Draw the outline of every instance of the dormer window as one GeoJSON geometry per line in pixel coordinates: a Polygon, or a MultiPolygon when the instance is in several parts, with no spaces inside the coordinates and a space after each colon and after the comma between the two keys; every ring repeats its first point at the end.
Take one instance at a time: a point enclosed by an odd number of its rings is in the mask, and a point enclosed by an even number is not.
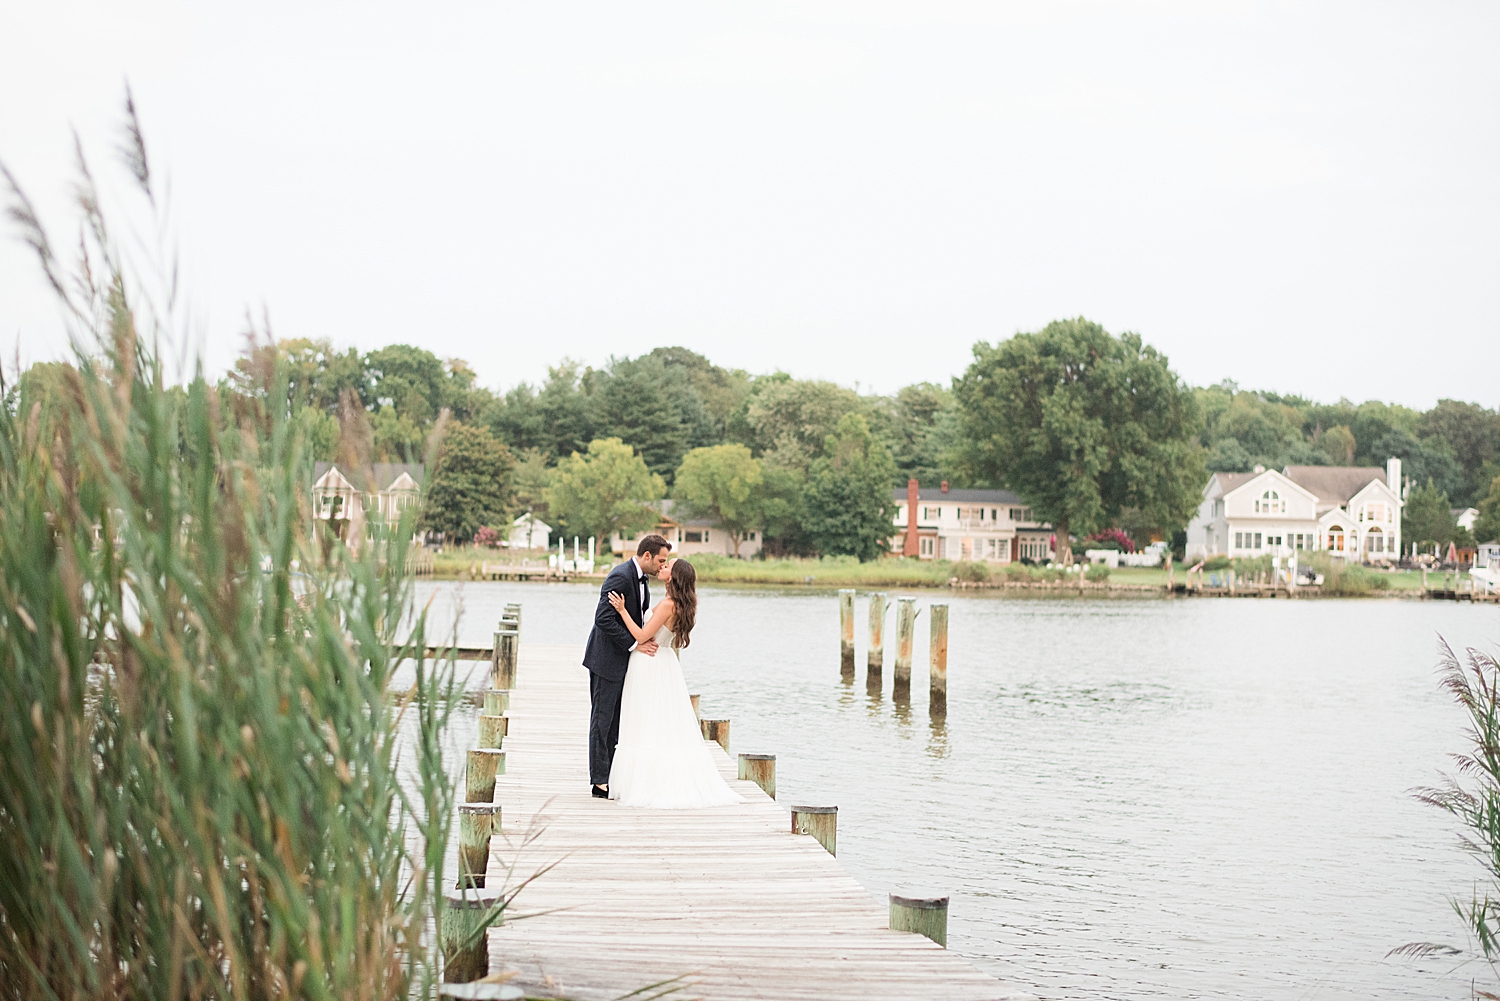
{"type": "Polygon", "coordinates": [[[1264,514],[1275,513],[1285,513],[1286,508],[1285,503],[1276,490],[1267,490],[1255,502],[1255,512],[1264,514]]]}

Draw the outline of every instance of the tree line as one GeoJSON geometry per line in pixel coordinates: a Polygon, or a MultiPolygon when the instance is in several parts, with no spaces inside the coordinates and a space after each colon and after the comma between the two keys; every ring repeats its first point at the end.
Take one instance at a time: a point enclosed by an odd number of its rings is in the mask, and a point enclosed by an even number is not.
{"type": "MultiPolygon", "coordinates": [[[[889,395],[861,393],[836,383],[726,368],[682,347],[665,347],[591,367],[565,358],[538,384],[522,382],[501,391],[480,386],[470,365],[406,344],[362,353],[321,339],[264,343],[245,354],[215,388],[227,414],[236,398],[288,409],[312,459],[349,463],[426,462],[424,527],[461,543],[487,527],[504,536],[512,519],[528,511],[554,528],[554,538],[636,532],[654,522],[653,502],[672,496],[688,514],[711,518],[738,543],[759,532],[770,555],[848,554],[871,560],[885,551],[896,504],[890,490],[915,477],[923,486],[1007,487],[1058,529],[1059,543],[1117,526],[1141,542],[1178,533],[1193,514],[1207,472],[1296,465],[1381,465],[1395,455],[1418,486],[1408,505],[1408,540],[1472,542],[1455,524],[1449,506],[1478,506],[1480,539],[1500,534],[1500,414],[1476,404],[1444,399],[1427,412],[1377,401],[1325,403],[1237,387],[1233,382],[1190,388],[1137,333],[1116,336],[1082,317],[975,347],[973,362],[948,385],[916,383],[889,395]],[[266,400],[267,386],[284,387],[285,400],[266,400]]],[[[11,412],[44,414],[62,363],[32,365],[10,393],[11,412]]]]}

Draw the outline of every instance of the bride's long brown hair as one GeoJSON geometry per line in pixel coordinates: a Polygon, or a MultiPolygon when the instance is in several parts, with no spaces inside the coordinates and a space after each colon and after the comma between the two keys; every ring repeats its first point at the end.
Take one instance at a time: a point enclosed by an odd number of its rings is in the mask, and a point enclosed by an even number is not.
{"type": "Polygon", "coordinates": [[[671,561],[666,590],[667,595],[674,603],[672,630],[673,634],[672,647],[676,650],[689,647],[690,635],[695,623],[697,601],[696,594],[696,572],[692,564],[680,557],[671,561]]]}

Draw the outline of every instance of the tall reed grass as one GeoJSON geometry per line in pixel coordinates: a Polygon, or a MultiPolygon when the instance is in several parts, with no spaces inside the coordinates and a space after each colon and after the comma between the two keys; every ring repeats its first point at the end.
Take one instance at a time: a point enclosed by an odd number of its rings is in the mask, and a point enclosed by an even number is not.
{"type": "MultiPolygon", "coordinates": [[[[429,922],[437,918],[453,799],[437,736],[455,702],[451,665],[420,664],[409,691],[392,692],[394,667],[426,645],[421,617],[403,645],[395,638],[411,593],[401,564],[411,524],[379,527],[381,545],[358,552],[317,541],[309,508],[310,465],[284,405],[286,386],[267,370],[262,393],[227,398],[198,375],[170,387],[161,345],[170,342],[175,277],[170,266],[146,269],[164,279],[164,300],[139,291],[151,283],[126,267],[81,154],[78,199],[83,222],[77,267],[64,272],[37,215],[8,172],[12,216],[64,306],[79,353],[47,406],[16,414],[13,381],[0,412],[0,997],[8,999],[391,999],[430,993],[436,965],[429,922]],[[403,711],[418,717],[415,761],[398,762],[397,725],[403,711]]],[[[132,108],[124,154],[149,212],[161,214],[132,108]]]]}

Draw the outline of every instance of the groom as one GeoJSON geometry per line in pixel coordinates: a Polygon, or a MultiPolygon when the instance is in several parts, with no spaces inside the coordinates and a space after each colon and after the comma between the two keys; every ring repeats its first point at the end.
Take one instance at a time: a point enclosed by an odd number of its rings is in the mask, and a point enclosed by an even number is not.
{"type": "Polygon", "coordinates": [[[635,650],[652,657],[659,647],[652,641],[638,644],[607,599],[611,592],[623,594],[627,612],[638,626],[643,626],[650,603],[648,578],[654,576],[668,560],[670,545],[661,535],[651,534],[640,540],[636,557],[612,569],[604,582],[582,663],[590,672],[592,710],[589,737],[589,763],[592,795],[597,798],[608,798],[607,783],[618,740],[622,690],[631,652],[635,650]]]}

